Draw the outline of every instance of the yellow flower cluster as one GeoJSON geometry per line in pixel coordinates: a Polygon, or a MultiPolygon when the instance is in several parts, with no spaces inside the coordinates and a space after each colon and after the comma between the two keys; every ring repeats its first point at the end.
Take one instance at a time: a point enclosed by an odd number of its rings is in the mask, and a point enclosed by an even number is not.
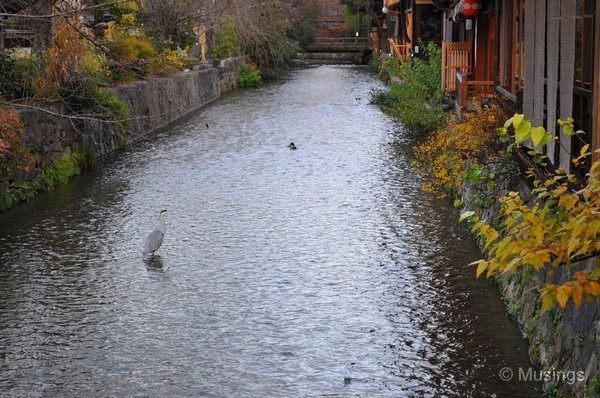
{"type": "Polygon", "coordinates": [[[499,150],[497,142],[496,129],[502,126],[502,122],[506,117],[498,104],[493,102],[483,107],[479,104],[482,96],[474,100],[474,112],[468,112],[450,123],[448,127],[433,134],[422,144],[416,147],[414,154],[415,158],[412,163],[413,169],[427,180],[422,187],[424,191],[433,193],[442,197],[460,184],[466,175],[468,162],[476,162],[481,163],[498,155],[499,150]]]}

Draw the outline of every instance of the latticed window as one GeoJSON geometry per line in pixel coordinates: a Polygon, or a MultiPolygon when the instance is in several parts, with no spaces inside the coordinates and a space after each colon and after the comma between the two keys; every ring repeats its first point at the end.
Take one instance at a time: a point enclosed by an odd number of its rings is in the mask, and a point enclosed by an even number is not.
{"type": "MultiPolygon", "coordinates": [[[[578,154],[582,146],[591,142],[593,126],[592,127],[593,114],[592,107],[593,103],[592,96],[593,69],[594,63],[594,33],[595,13],[596,5],[594,0],[577,0],[576,7],[575,54],[573,104],[573,118],[577,127],[585,131],[585,136],[577,136],[573,138],[572,147],[572,153],[578,154]]],[[[580,172],[584,172],[586,168],[589,168],[590,164],[586,164],[580,172]]]]}
{"type": "Polygon", "coordinates": [[[524,31],[524,11],[523,6],[524,0],[512,0],[512,14],[513,18],[512,41],[513,48],[512,49],[513,58],[511,63],[512,65],[512,77],[510,89],[513,94],[515,93],[523,87],[523,53],[524,31]]]}
{"type": "Polygon", "coordinates": [[[499,82],[501,86],[508,90],[511,94],[516,95],[517,91],[521,90],[523,86],[523,51],[524,29],[524,13],[523,6],[524,0],[502,0],[500,19],[501,26],[506,27],[501,30],[500,41],[500,63],[498,73],[499,82]]]}

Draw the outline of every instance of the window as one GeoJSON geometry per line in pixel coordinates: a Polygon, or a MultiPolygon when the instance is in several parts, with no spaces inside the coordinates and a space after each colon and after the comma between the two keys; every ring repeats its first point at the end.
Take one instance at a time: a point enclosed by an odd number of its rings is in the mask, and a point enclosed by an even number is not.
{"type": "MultiPolygon", "coordinates": [[[[595,10],[596,6],[594,0],[577,0],[576,7],[576,23],[574,80],[573,117],[577,128],[585,131],[585,136],[582,135],[573,137],[571,151],[573,155],[579,154],[581,147],[587,143],[591,143],[592,129],[592,86],[594,59],[594,36],[595,10]]],[[[590,166],[588,158],[588,164],[584,166],[580,172],[584,172],[590,166]]]]}
{"type": "Polygon", "coordinates": [[[498,76],[499,84],[514,95],[523,88],[523,53],[524,31],[524,10],[523,6],[524,0],[502,0],[502,4],[500,18],[500,52],[498,76]]]}
{"type": "Polygon", "coordinates": [[[512,34],[512,49],[513,55],[512,62],[512,79],[510,87],[511,92],[514,94],[523,87],[523,58],[524,36],[524,0],[512,0],[512,8],[514,24],[512,34]]]}

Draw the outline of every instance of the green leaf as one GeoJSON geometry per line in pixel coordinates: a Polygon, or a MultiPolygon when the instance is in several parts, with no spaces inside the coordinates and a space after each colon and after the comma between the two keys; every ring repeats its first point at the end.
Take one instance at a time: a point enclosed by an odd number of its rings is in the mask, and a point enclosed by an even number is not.
{"type": "Polygon", "coordinates": [[[547,134],[544,128],[542,127],[535,127],[531,129],[531,138],[534,146],[536,146],[536,147],[540,145],[547,134]]]}
{"type": "Polygon", "coordinates": [[[517,143],[521,143],[531,138],[531,122],[530,122],[526,120],[522,122],[521,122],[517,128],[516,127],[515,136],[515,140],[517,143]]]}
{"type": "Polygon", "coordinates": [[[460,215],[459,222],[461,222],[468,218],[469,218],[475,215],[475,212],[473,211],[468,211],[464,212],[460,215]]]}
{"type": "Polygon", "coordinates": [[[524,115],[522,114],[515,114],[512,119],[513,128],[518,129],[524,119],[524,115]]]}
{"type": "Polygon", "coordinates": [[[547,133],[539,144],[543,146],[546,145],[550,142],[554,140],[556,137],[549,133],[547,133]]]}
{"type": "Polygon", "coordinates": [[[465,176],[465,181],[472,183],[476,183],[474,184],[480,183],[483,181],[482,174],[483,170],[483,166],[479,164],[474,164],[469,170],[465,176]]]}

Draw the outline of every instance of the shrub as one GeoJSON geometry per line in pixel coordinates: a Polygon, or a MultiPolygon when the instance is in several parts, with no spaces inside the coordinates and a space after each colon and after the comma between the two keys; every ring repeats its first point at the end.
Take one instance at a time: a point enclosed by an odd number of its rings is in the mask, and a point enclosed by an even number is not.
{"type": "Polygon", "coordinates": [[[317,26],[322,13],[322,8],[317,0],[306,0],[302,1],[297,1],[292,3],[291,7],[284,12],[284,18],[287,22],[287,36],[299,43],[300,46],[306,46],[315,42],[317,26]]]}
{"type": "Polygon", "coordinates": [[[44,64],[44,85],[42,88],[43,93],[46,98],[55,98],[59,93],[63,83],[73,79],[73,76],[81,73],[80,62],[83,54],[90,49],[88,45],[77,31],[71,26],[69,21],[61,19],[55,23],[56,32],[53,38],[53,43],[47,52],[44,64]]]}
{"type": "Polygon", "coordinates": [[[240,64],[239,73],[237,79],[237,83],[238,87],[245,88],[252,88],[259,87],[262,83],[260,72],[256,66],[257,65],[246,63],[245,62],[240,64]]]}
{"type": "Polygon", "coordinates": [[[134,36],[126,36],[124,37],[119,34],[115,34],[112,40],[107,43],[111,53],[115,54],[118,59],[131,61],[133,60],[142,59],[149,60],[156,56],[156,51],[150,42],[140,37],[134,36]]]}
{"type": "Polygon", "coordinates": [[[299,25],[293,25],[291,30],[288,32],[288,36],[289,36],[294,40],[298,42],[300,46],[304,47],[309,45],[315,42],[316,38],[316,27],[312,24],[306,23],[299,25]]]}
{"type": "Polygon", "coordinates": [[[31,170],[35,157],[21,145],[21,138],[25,133],[20,119],[18,115],[12,111],[0,108],[0,183],[7,182],[12,174],[16,171],[27,173],[31,170]]]}
{"type": "Polygon", "coordinates": [[[107,89],[96,87],[92,94],[95,103],[92,109],[101,115],[103,115],[106,119],[114,121],[117,131],[124,134],[129,130],[129,123],[127,119],[129,118],[131,111],[130,107],[124,102],[115,96],[107,89]]]}
{"type": "Polygon", "coordinates": [[[151,63],[145,59],[127,60],[121,60],[109,59],[107,65],[107,74],[110,82],[114,84],[115,83],[129,82],[141,79],[147,76],[151,73],[151,63]]]}
{"type": "Polygon", "coordinates": [[[462,120],[453,121],[448,127],[430,135],[424,143],[416,147],[414,152],[415,158],[411,164],[416,173],[427,178],[427,182],[423,184],[423,189],[443,197],[449,192],[457,188],[466,177],[472,182],[479,183],[487,183],[490,177],[486,171],[479,167],[472,167],[468,171],[468,164],[486,164],[501,151],[495,130],[501,126],[505,116],[499,105],[494,103],[483,108],[479,105],[479,100],[474,100],[474,112],[466,113],[462,120]]]}
{"type": "Polygon", "coordinates": [[[11,56],[0,52],[0,97],[11,99],[23,98],[33,96],[39,87],[42,74],[41,71],[41,64],[37,57],[28,55],[22,56],[11,56]]]}
{"type": "Polygon", "coordinates": [[[0,52],[0,97],[8,98],[12,98],[18,89],[18,85],[14,75],[16,64],[16,60],[12,57],[4,53],[0,52]]]}
{"type": "MultiPolygon", "coordinates": [[[[531,197],[523,197],[517,192],[510,192],[498,199],[500,206],[500,217],[491,224],[479,218],[474,211],[464,212],[459,219],[470,219],[474,222],[471,230],[483,239],[487,258],[473,262],[477,267],[477,278],[485,272],[487,277],[499,273],[506,274],[522,269],[533,269],[539,272],[540,282],[545,282],[541,288],[541,314],[557,305],[564,310],[571,299],[576,309],[584,302],[592,303],[600,298],[600,262],[586,260],[597,258],[600,248],[600,162],[596,160],[591,166],[585,182],[580,181],[574,174],[567,174],[562,168],[541,177],[531,169],[527,174],[534,179],[531,197]],[[557,270],[561,278],[554,277],[557,270]]],[[[552,135],[540,126],[535,126],[521,114],[516,114],[498,129],[500,137],[514,141],[511,145],[519,147],[530,140],[533,145],[540,148],[552,141],[552,135]]],[[[592,156],[587,144],[573,161],[575,165],[592,156]]],[[[541,158],[545,156],[536,149],[530,149],[534,157],[541,158]]],[[[571,121],[560,121],[573,129],[571,121]]]]}
{"type": "Polygon", "coordinates": [[[212,56],[217,59],[222,59],[238,55],[241,53],[236,33],[235,26],[231,22],[220,26],[216,31],[214,37],[214,44],[212,50],[212,56]]]}
{"type": "Polygon", "coordinates": [[[269,32],[269,35],[257,40],[247,41],[242,45],[243,52],[251,57],[261,71],[263,76],[270,77],[276,76],[282,70],[286,67],[292,64],[293,59],[299,51],[299,46],[289,38],[285,36],[283,31],[274,30],[273,32],[269,32]]]}
{"type": "Polygon", "coordinates": [[[101,119],[115,123],[116,130],[124,135],[128,130],[128,120],[130,113],[130,107],[111,93],[108,89],[100,87],[94,82],[89,80],[79,81],[79,79],[64,83],[61,89],[60,96],[68,101],[73,112],[78,113],[91,113],[101,119]]]}
{"type": "Polygon", "coordinates": [[[398,119],[408,128],[413,131],[420,132],[432,131],[441,126],[446,121],[446,116],[441,106],[443,95],[441,88],[441,52],[437,44],[431,43],[426,46],[421,58],[416,58],[403,63],[393,60],[384,63],[385,73],[389,74],[391,80],[389,94],[384,95],[380,94],[372,96],[372,102],[380,106],[383,111],[398,119]]]}
{"type": "Polygon", "coordinates": [[[180,71],[187,65],[188,59],[187,55],[181,50],[175,50],[165,49],[159,53],[155,59],[153,59],[150,65],[151,70],[159,74],[165,74],[180,71]]]}
{"type": "Polygon", "coordinates": [[[106,66],[109,81],[113,83],[133,81],[145,77],[149,74],[151,60],[156,57],[157,52],[153,45],[144,37],[127,35],[122,29],[117,28],[112,30],[107,46],[111,54],[111,58],[107,61],[106,66]]]}
{"type": "Polygon", "coordinates": [[[344,26],[348,32],[352,33],[357,32],[364,33],[365,25],[364,21],[369,21],[369,16],[354,5],[344,4],[343,7],[343,14],[344,26]]]}

